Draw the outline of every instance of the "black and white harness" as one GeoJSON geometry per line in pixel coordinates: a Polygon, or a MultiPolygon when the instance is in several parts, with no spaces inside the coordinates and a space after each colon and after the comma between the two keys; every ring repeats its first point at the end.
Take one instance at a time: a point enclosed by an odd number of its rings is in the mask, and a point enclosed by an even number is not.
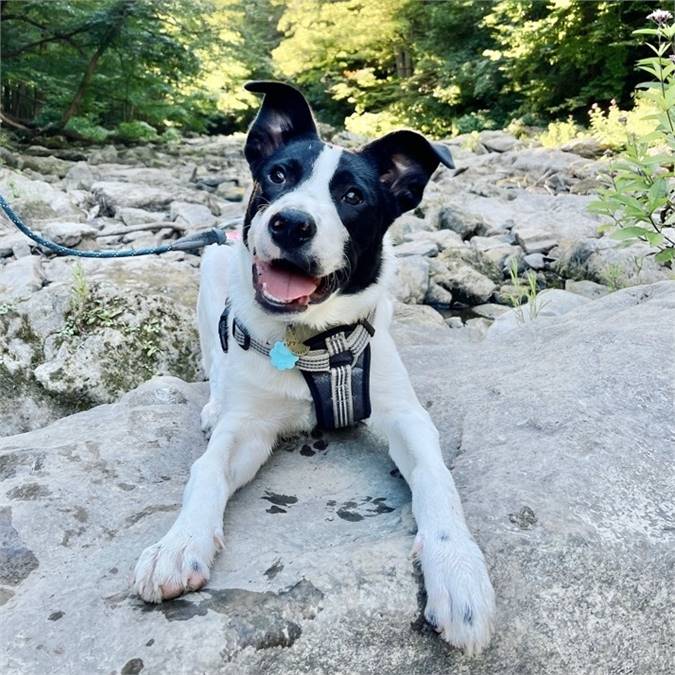
{"type": "MultiPolygon", "coordinates": [[[[330,430],[349,426],[370,416],[371,412],[369,383],[370,369],[370,340],[375,331],[372,324],[374,312],[367,317],[352,325],[337,326],[304,340],[304,354],[294,356],[294,365],[302,374],[309,388],[314,404],[318,426],[330,430]]],[[[279,343],[272,345],[255,339],[237,319],[233,318],[231,324],[231,333],[234,340],[243,350],[251,350],[269,358],[279,343]]],[[[223,351],[228,352],[229,302],[219,320],[219,335],[223,351]]]]}

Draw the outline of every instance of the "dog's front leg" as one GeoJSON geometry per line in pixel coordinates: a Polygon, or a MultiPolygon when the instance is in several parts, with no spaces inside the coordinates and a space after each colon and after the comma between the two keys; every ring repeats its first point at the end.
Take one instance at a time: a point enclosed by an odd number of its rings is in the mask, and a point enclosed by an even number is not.
{"type": "Polygon", "coordinates": [[[227,500],[240,487],[251,480],[269,456],[278,431],[270,421],[262,422],[253,415],[242,416],[227,414],[217,423],[205,453],[192,465],[188,483],[185,489],[182,508],[174,524],[160,541],[144,550],[137,563],[132,584],[135,592],[147,602],[159,602],[202,587],[208,580],[210,567],[217,549],[223,547],[222,517],[227,500]]]}
{"type": "Polygon", "coordinates": [[[413,513],[418,529],[413,551],[422,568],[427,596],[425,617],[447,641],[471,654],[477,653],[486,646],[490,638],[495,610],[494,592],[487,571],[483,555],[467,528],[459,496],[450,473],[443,460],[437,431],[427,412],[420,405],[410,384],[407,373],[391,340],[387,348],[383,349],[374,367],[372,384],[373,424],[384,432],[389,440],[391,456],[411,488],[413,513]]]}

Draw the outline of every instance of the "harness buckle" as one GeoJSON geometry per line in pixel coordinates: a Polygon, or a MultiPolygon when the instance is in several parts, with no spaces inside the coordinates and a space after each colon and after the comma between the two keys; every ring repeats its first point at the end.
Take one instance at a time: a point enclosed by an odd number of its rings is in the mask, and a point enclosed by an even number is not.
{"type": "Polygon", "coordinates": [[[363,318],[359,322],[368,333],[372,339],[375,333],[375,329],[367,318],[363,318]]]}
{"type": "Polygon", "coordinates": [[[345,366],[352,365],[354,361],[354,357],[353,353],[349,350],[341,352],[329,356],[329,366],[331,369],[340,367],[345,366]]]}

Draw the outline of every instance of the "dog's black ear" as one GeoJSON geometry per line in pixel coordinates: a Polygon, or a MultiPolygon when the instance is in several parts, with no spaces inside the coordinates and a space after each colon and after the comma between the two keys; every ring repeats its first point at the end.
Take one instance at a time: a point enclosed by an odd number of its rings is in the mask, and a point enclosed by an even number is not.
{"type": "Polygon", "coordinates": [[[266,81],[254,81],[244,84],[245,88],[251,92],[264,94],[264,98],[260,109],[249,130],[245,146],[245,156],[252,169],[280,147],[293,139],[304,137],[318,137],[317,129],[309,105],[302,94],[295,88],[282,82],[266,81]]]}
{"type": "Polygon", "coordinates": [[[415,207],[420,203],[425,186],[440,163],[450,168],[454,168],[454,164],[450,151],[441,143],[432,143],[419,133],[407,130],[403,130],[390,133],[368,144],[361,150],[362,154],[376,165],[380,176],[380,180],[392,193],[396,201],[399,215],[415,207]]]}

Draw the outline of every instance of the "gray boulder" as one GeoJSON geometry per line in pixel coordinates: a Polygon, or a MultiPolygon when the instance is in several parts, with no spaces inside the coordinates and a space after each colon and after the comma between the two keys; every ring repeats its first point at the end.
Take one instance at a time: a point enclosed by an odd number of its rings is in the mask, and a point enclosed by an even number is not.
{"type": "Polygon", "coordinates": [[[463,248],[465,244],[461,237],[456,232],[449,230],[437,230],[428,232],[413,232],[406,236],[407,241],[426,240],[434,242],[440,250],[451,248],[463,248]]]}
{"type": "Polygon", "coordinates": [[[463,239],[469,239],[474,236],[484,234],[486,230],[485,222],[480,217],[460,209],[454,206],[447,205],[441,207],[438,211],[435,219],[438,229],[448,229],[454,231],[463,239]]]}
{"type": "Polygon", "coordinates": [[[539,270],[543,269],[546,265],[546,259],[543,253],[539,252],[531,253],[523,257],[523,262],[531,269],[535,270],[539,270]]]}
{"type": "Polygon", "coordinates": [[[124,224],[130,227],[151,223],[159,222],[165,219],[165,214],[162,212],[148,211],[144,209],[129,207],[122,207],[117,210],[114,217],[121,219],[124,224]]]}
{"type": "Polygon", "coordinates": [[[118,160],[118,149],[113,145],[106,145],[90,153],[88,160],[91,165],[96,165],[114,162],[118,160]]]}
{"type": "Polygon", "coordinates": [[[515,150],[523,145],[512,135],[502,131],[484,131],[479,134],[479,141],[485,149],[491,152],[502,153],[515,150]]]}
{"type": "Polygon", "coordinates": [[[60,177],[65,177],[72,166],[71,162],[63,160],[53,156],[32,156],[28,155],[23,157],[22,166],[23,169],[29,169],[38,173],[46,175],[54,175],[60,177]]]}
{"type": "Polygon", "coordinates": [[[393,244],[397,245],[405,242],[410,234],[428,232],[433,230],[433,226],[423,219],[411,214],[404,214],[393,223],[388,230],[388,234],[391,239],[393,244]]]}
{"type": "Polygon", "coordinates": [[[11,230],[9,225],[5,226],[0,220],[0,259],[12,256],[18,258],[26,255],[30,255],[30,240],[17,230],[12,228],[11,230]]]}
{"type": "Polygon", "coordinates": [[[590,280],[610,287],[614,289],[634,285],[639,285],[672,278],[671,271],[654,261],[654,249],[645,243],[637,243],[626,246],[607,235],[599,239],[563,242],[548,254],[555,260],[555,270],[561,277],[577,280],[590,280]]]}
{"type": "Polygon", "coordinates": [[[41,257],[28,255],[9,262],[0,268],[0,294],[3,304],[15,302],[23,298],[27,298],[34,292],[42,288],[45,280],[41,257]]]}
{"type": "Polygon", "coordinates": [[[611,290],[606,286],[592,281],[586,280],[577,281],[569,279],[565,283],[565,290],[578,294],[591,299],[595,299],[607,295],[611,290]]]}
{"type": "Polygon", "coordinates": [[[170,204],[170,219],[175,221],[189,228],[205,228],[213,226],[216,222],[216,219],[211,212],[209,208],[204,205],[178,201],[175,201],[170,204]]]}
{"type": "Polygon", "coordinates": [[[425,237],[405,242],[395,247],[394,250],[396,256],[401,257],[412,256],[412,255],[432,257],[438,254],[439,247],[435,242],[425,237]]]}
{"type": "Polygon", "coordinates": [[[121,400],[59,421],[47,428],[0,440],[0,543],[3,638],[0,648],[0,669],[8,675],[160,672],[253,675],[303,673],[473,674],[666,673],[671,671],[673,529],[666,509],[672,494],[672,382],[664,365],[673,355],[674,282],[622,291],[584,305],[550,321],[532,322],[526,339],[514,332],[491,344],[472,342],[466,330],[450,331],[427,313],[398,324],[395,333],[419,396],[438,426],[447,461],[453,468],[469,524],[485,552],[497,595],[497,631],[487,651],[471,659],[443,644],[419,617],[424,597],[409,554],[415,536],[408,489],[384,451],[383,442],[363,429],[298,438],[281,445],[257,477],[231,500],[225,515],[226,549],[216,560],[209,585],[200,592],[151,608],[128,594],[128,579],[140,550],[164,534],[176,515],[191,462],[206,447],[198,425],[206,388],[171,378],[157,378],[124,396],[121,400]]]}
{"type": "Polygon", "coordinates": [[[517,241],[527,254],[532,254],[546,252],[555,247],[558,242],[558,240],[546,230],[536,225],[517,225],[513,230],[517,241]]]}
{"type": "Polygon", "coordinates": [[[540,176],[546,173],[569,173],[578,172],[580,167],[588,165],[588,161],[581,159],[578,155],[571,152],[565,152],[561,150],[545,148],[540,147],[528,149],[515,153],[511,156],[512,164],[514,169],[534,174],[540,176]]]}
{"type": "Polygon", "coordinates": [[[45,237],[57,243],[69,247],[77,246],[83,239],[93,239],[96,235],[98,230],[90,225],[78,222],[62,221],[52,221],[41,226],[41,230],[45,237]]]}
{"type": "Polygon", "coordinates": [[[140,208],[148,210],[161,210],[168,206],[175,198],[175,194],[171,189],[163,187],[154,187],[118,181],[97,181],[92,186],[92,193],[99,204],[103,215],[113,215],[117,210],[125,207],[140,208]]]}
{"type": "Polygon", "coordinates": [[[215,191],[216,194],[223,199],[229,201],[239,202],[243,200],[245,196],[245,188],[235,183],[227,181],[219,184],[215,191]]]}
{"type": "Polygon", "coordinates": [[[544,289],[533,300],[511,309],[496,317],[494,322],[486,332],[492,338],[501,336],[532,322],[559,317],[589,302],[588,298],[572,292],[559,289],[544,289]]]}
{"type": "Polygon", "coordinates": [[[429,263],[427,259],[420,255],[411,255],[402,257],[397,259],[397,264],[396,277],[394,281],[394,295],[399,301],[407,303],[419,304],[424,302],[429,286],[429,263]]]}
{"type": "Polygon", "coordinates": [[[486,258],[491,261],[500,269],[504,266],[504,262],[511,256],[517,256],[522,254],[522,249],[518,246],[513,244],[513,238],[510,234],[485,237],[481,236],[474,236],[470,241],[470,245],[480,252],[486,258]]]}
{"type": "Polygon", "coordinates": [[[495,282],[487,275],[497,273],[496,269],[476,251],[457,249],[446,249],[437,258],[430,261],[430,282],[439,286],[452,293],[456,300],[469,304],[483,304],[491,297],[497,286],[495,282]]]}
{"type": "Polygon", "coordinates": [[[72,165],[67,172],[64,178],[64,185],[69,189],[80,189],[89,190],[93,184],[97,180],[97,176],[87,162],[81,161],[72,165]]]}
{"type": "Polygon", "coordinates": [[[493,320],[505,313],[509,311],[509,308],[495,303],[486,303],[488,304],[479,305],[472,307],[472,312],[482,317],[493,320]]]}
{"type": "Polygon", "coordinates": [[[52,219],[65,217],[79,220],[84,215],[65,192],[42,180],[32,180],[16,171],[0,168],[0,193],[7,199],[14,210],[27,224],[31,225],[43,219],[52,219]]]}
{"type": "Polygon", "coordinates": [[[602,156],[610,147],[597,139],[592,137],[573,139],[562,146],[561,150],[565,152],[573,153],[585,158],[594,159],[602,156]]]}
{"type": "Polygon", "coordinates": [[[9,302],[0,306],[0,429],[11,434],[42,426],[63,415],[111,401],[155,374],[175,374],[192,381],[201,377],[195,319],[195,309],[198,283],[196,270],[186,262],[166,257],[162,260],[142,259],[84,261],[79,268],[74,267],[72,259],[56,259],[44,265],[37,256],[28,256],[0,267],[0,292],[9,302]]]}

